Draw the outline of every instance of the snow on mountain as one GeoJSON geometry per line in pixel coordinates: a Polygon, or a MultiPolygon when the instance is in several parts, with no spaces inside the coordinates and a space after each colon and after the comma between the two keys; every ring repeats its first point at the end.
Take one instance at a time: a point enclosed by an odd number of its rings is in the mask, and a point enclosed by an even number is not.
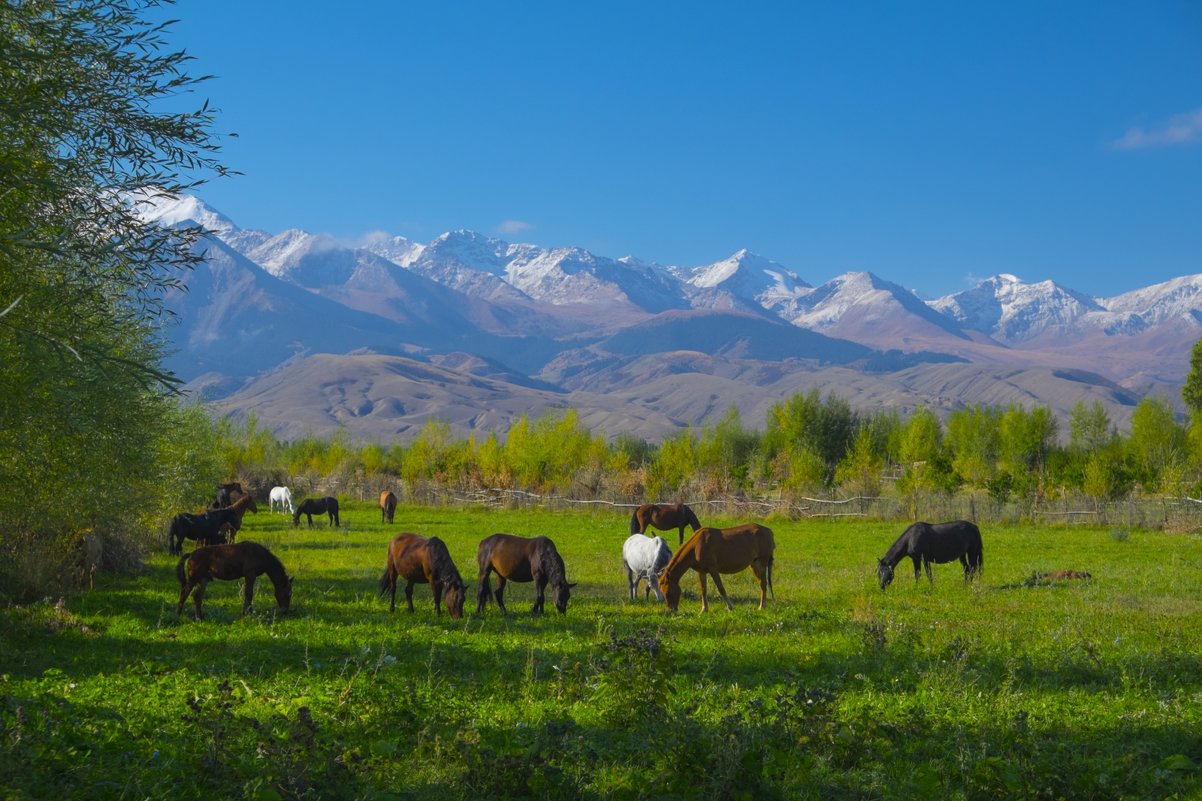
{"type": "Polygon", "coordinates": [[[508,261],[506,274],[508,281],[534,299],[557,305],[591,304],[601,307],[630,305],[654,313],[671,309],[689,308],[680,283],[667,273],[644,264],[599,257],[581,248],[563,248],[545,249],[524,246],[508,261]]]}
{"type": "Polygon", "coordinates": [[[899,285],[884,280],[868,272],[850,272],[839,276],[815,288],[798,300],[798,311],[790,320],[796,325],[820,332],[882,347],[896,348],[908,334],[920,333],[924,336],[966,338],[965,334],[952,320],[932,309],[910,291],[899,285]]]}
{"type": "Polygon", "coordinates": [[[383,232],[376,232],[367,236],[362,246],[364,249],[403,267],[409,267],[420,257],[426,246],[408,239],[402,236],[393,236],[383,232]]]}
{"type": "Polygon", "coordinates": [[[330,237],[322,235],[315,235],[299,229],[290,229],[276,235],[245,251],[245,255],[257,263],[274,276],[310,289],[344,284],[354,273],[358,256],[355,250],[342,245],[330,237]]]}
{"type": "Polygon", "coordinates": [[[1099,299],[1098,303],[1110,314],[1104,323],[1107,333],[1127,333],[1143,330],[1151,326],[1171,321],[1182,321],[1196,326],[1202,324],[1202,275],[1188,275],[1155,285],[1125,293],[1108,299],[1099,299]]]}
{"type": "Polygon", "coordinates": [[[1088,315],[1103,310],[1096,300],[1060,286],[1051,280],[1035,283],[1027,283],[1011,274],[1001,274],[981,281],[973,288],[928,302],[930,307],[953,319],[966,328],[986,334],[1004,342],[1017,343],[1028,341],[1047,333],[1065,334],[1088,315]]]}
{"type": "Polygon", "coordinates": [[[131,194],[130,200],[140,218],[147,222],[157,222],[164,227],[196,224],[220,236],[233,233],[239,230],[232,220],[197,197],[190,195],[169,195],[162,193],[147,191],[131,194]]]}
{"type": "Polygon", "coordinates": [[[772,312],[783,319],[789,319],[801,311],[801,299],[812,292],[812,287],[783,265],[750,252],[746,249],[742,249],[726,259],[707,265],[686,270],[678,269],[673,271],[691,286],[701,291],[691,293],[695,305],[705,308],[722,308],[741,305],[738,301],[744,301],[772,312]]]}

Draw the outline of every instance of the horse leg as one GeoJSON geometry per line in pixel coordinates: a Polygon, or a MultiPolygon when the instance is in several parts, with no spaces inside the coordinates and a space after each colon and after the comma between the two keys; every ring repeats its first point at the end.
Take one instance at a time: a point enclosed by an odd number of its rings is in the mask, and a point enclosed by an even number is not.
{"type": "Polygon", "coordinates": [[[415,611],[412,598],[413,598],[413,591],[414,583],[411,581],[407,581],[405,588],[405,593],[408,610],[411,614],[415,611]]]}
{"type": "Polygon", "coordinates": [[[917,582],[920,580],[921,572],[921,567],[922,561],[920,557],[915,555],[911,557],[913,564],[915,581],[917,582]]]}
{"type": "Polygon", "coordinates": [[[436,612],[436,616],[441,616],[441,604],[443,589],[441,582],[431,582],[434,602],[434,607],[436,612]]]}
{"type": "Polygon", "coordinates": [[[756,577],[760,587],[760,598],[759,609],[762,610],[766,607],[767,593],[767,579],[769,567],[768,565],[761,566],[758,561],[752,565],[753,572],[756,577]]]}
{"type": "Polygon", "coordinates": [[[708,612],[709,606],[708,604],[707,591],[706,573],[699,568],[697,572],[699,580],[702,605],[701,612],[708,612]]]}
{"type": "Polygon", "coordinates": [[[498,573],[498,579],[497,588],[494,595],[495,600],[503,615],[507,615],[507,610],[504,604],[503,595],[506,584],[506,578],[498,573]]]}
{"type": "Polygon", "coordinates": [[[629,565],[624,562],[628,583],[629,594],[632,601],[637,600],[637,589],[639,577],[631,568],[629,565]]]}
{"type": "Polygon", "coordinates": [[[396,601],[397,575],[392,570],[390,565],[387,575],[388,585],[391,592],[390,608],[390,612],[395,612],[396,601]]]}
{"type": "Polygon", "coordinates": [[[923,564],[929,583],[933,584],[933,576],[932,572],[931,561],[927,559],[923,559],[923,564]]]}
{"type": "Polygon", "coordinates": [[[491,565],[483,570],[479,582],[477,609],[476,611],[477,615],[482,614],[491,595],[491,590],[489,576],[491,569],[491,565]]]}
{"type": "Polygon", "coordinates": [[[194,616],[196,620],[203,620],[202,601],[204,595],[207,588],[208,578],[202,578],[197,581],[193,592],[194,612],[194,616]]]}
{"type": "Polygon", "coordinates": [[[182,610],[185,604],[189,594],[193,591],[195,585],[190,579],[181,586],[180,598],[177,607],[177,618],[182,614],[182,610]]]}
{"type": "Polygon", "coordinates": [[[242,614],[247,615],[251,610],[254,594],[254,589],[256,578],[255,576],[250,576],[245,579],[244,596],[242,614]]]}
{"type": "Polygon", "coordinates": [[[719,573],[715,570],[710,574],[721,596],[726,603],[729,611],[733,611],[733,604],[728,597],[719,573]]]}
{"type": "Polygon", "coordinates": [[[545,599],[545,590],[547,583],[547,579],[544,575],[540,574],[535,577],[536,591],[536,597],[533,610],[535,615],[543,615],[545,599]]]}

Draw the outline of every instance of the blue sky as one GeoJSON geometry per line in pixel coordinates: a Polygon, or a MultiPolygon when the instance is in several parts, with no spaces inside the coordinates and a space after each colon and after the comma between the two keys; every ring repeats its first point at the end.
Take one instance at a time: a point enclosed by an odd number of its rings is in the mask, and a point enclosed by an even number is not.
{"type": "Polygon", "coordinates": [[[216,75],[200,92],[221,110],[226,162],[245,175],[213,182],[199,194],[242,226],[274,231],[297,227],[351,241],[378,230],[426,241],[457,227],[544,246],[578,245],[610,257],[632,255],[666,264],[700,266],[745,248],[784,264],[815,285],[848,270],[866,270],[935,298],[1004,271],[1029,281],[1051,279],[1087,294],[1110,295],[1202,269],[1202,2],[739,2],[279,2],[264,0],[180,0],[168,13],[179,20],[168,40],[196,57],[190,71],[216,75]]]}

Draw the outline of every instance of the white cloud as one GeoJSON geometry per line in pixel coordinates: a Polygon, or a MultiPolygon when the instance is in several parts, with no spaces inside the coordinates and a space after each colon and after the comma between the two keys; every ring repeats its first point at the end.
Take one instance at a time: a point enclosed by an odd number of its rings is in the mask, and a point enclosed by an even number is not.
{"type": "Polygon", "coordinates": [[[494,227],[494,231],[499,234],[506,235],[511,235],[520,234],[533,229],[535,225],[523,221],[510,219],[503,221],[494,227]]]}
{"type": "Polygon", "coordinates": [[[1150,128],[1134,127],[1127,131],[1123,136],[1111,143],[1116,150],[1139,150],[1167,146],[1202,142],[1202,107],[1189,112],[1173,116],[1165,123],[1150,128]]]}

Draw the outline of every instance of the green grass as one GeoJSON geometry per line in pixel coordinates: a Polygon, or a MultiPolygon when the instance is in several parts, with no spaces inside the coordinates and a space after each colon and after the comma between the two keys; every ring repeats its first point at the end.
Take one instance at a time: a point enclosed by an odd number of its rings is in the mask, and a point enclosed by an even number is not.
{"type": "Polygon", "coordinates": [[[176,616],[175,558],[157,553],[138,576],[103,576],[92,593],[0,612],[0,785],[4,798],[810,798],[1186,798],[1199,794],[1202,757],[1202,540],[1134,529],[1121,539],[1105,528],[986,527],[984,580],[965,587],[958,564],[936,566],[934,585],[911,580],[907,560],[886,593],[876,585],[875,561],[905,526],[879,522],[766,521],[776,532],[775,599],[761,612],[750,572],[726,580],[736,608],[700,614],[694,573],[686,576],[680,614],[668,617],[660,604],[628,600],[620,559],[628,512],[400,508],[395,526],[383,526],[369,504],[349,504],[343,530],[292,528],[283,516],[248,515],[242,537],[270,546],[296,578],[293,612],[277,620],[269,582],[260,578],[253,615],[242,618],[236,583],[210,584],[203,623],[176,616]],[[531,616],[532,586],[510,585],[505,619],[493,605],[474,616],[475,545],[493,531],[553,537],[576,586],[567,615],[531,616]],[[388,539],[402,529],[444,539],[469,585],[468,616],[435,618],[428,586],[416,588],[417,613],[390,612],[376,592],[388,539]],[[1055,569],[1088,570],[1092,580],[1036,584],[1032,574],[1055,569]]]}

